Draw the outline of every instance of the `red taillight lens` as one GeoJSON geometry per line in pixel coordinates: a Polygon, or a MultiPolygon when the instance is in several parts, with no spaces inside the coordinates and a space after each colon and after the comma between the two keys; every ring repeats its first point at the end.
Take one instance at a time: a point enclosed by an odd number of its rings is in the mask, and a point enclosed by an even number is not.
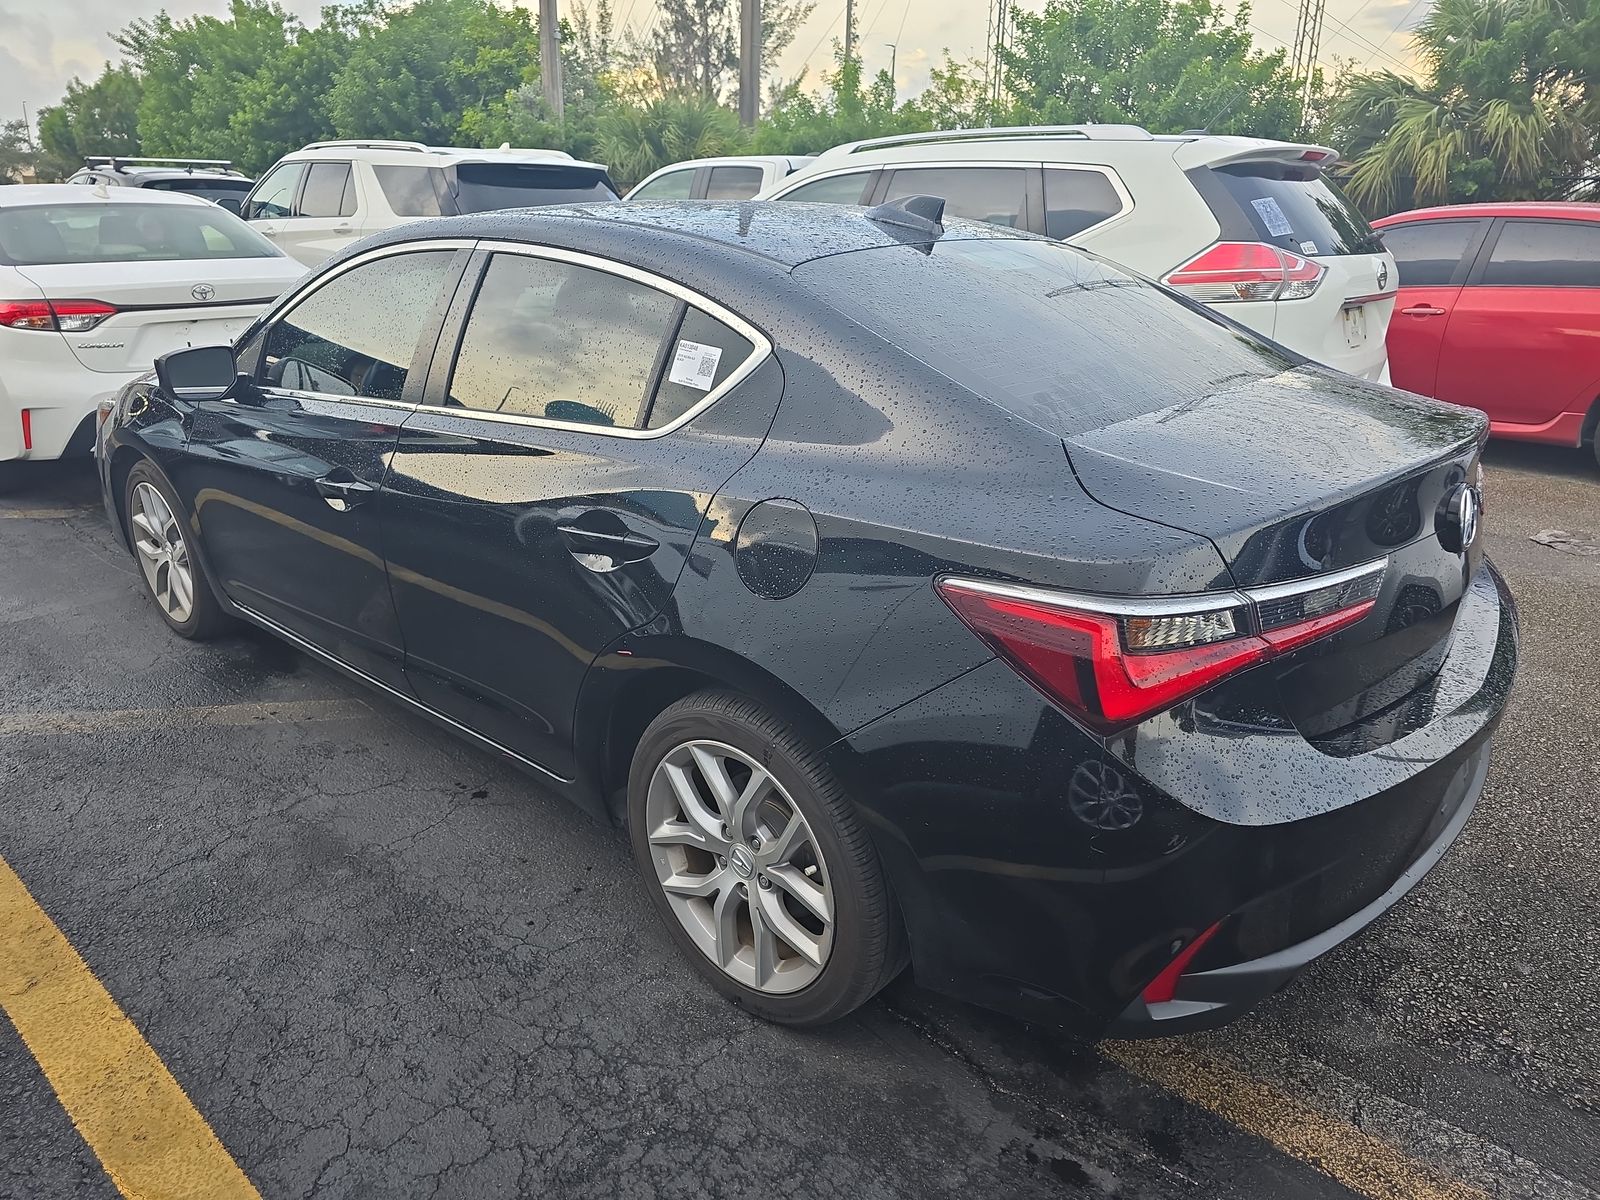
{"type": "Polygon", "coordinates": [[[69,332],[84,332],[90,330],[118,311],[115,306],[96,300],[59,300],[55,301],[0,301],[0,326],[18,329],[69,332]]]}
{"type": "Polygon", "coordinates": [[[31,409],[21,409],[21,430],[23,450],[32,450],[31,409]]]}
{"type": "Polygon", "coordinates": [[[1222,242],[1212,245],[1168,274],[1162,282],[1204,303],[1293,299],[1305,298],[1314,293],[1325,273],[1321,264],[1265,243],[1222,242]]]}
{"type": "Polygon", "coordinates": [[[1169,1002],[1175,998],[1178,983],[1190,963],[1204,946],[1220,928],[1223,923],[1219,921],[1200,933],[1181,950],[1168,965],[1142,992],[1142,999],[1148,1004],[1157,1004],[1169,1002]]]}
{"type": "Polygon", "coordinates": [[[1383,574],[1383,563],[1325,585],[1271,589],[1264,605],[1244,592],[1169,600],[1135,601],[1081,596],[977,580],[946,578],[936,582],[937,591],[962,621],[1036,688],[1096,732],[1108,734],[1178,704],[1238,672],[1354,624],[1371,612],[1383,574]]]}

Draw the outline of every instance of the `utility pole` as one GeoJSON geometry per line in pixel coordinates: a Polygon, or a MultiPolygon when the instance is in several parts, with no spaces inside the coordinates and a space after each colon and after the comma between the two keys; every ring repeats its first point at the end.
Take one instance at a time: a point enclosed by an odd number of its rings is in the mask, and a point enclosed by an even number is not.
{"type": "Polygon", "coordinates": [[[854,0],[846,0],[845,15],[845,25],[846,23],[844,50],[845,59],[849,61],[854,57],[855,45],[854,0]]]}
{"type": "Polygon", "coordinates": [[[890,68],[891,83],[895,81],[896,73],[897,51],[897,44],[893,43],[885,43],[886,46],[891,49],[891,70],[890,68]]]}
{"type": "Polygon", "coordinates": [[[554,119],[558,121],[563,120],[564,104],[560,50],[560,36],[557,12],[557,0],[540,0],[539,8],[540,62],[544,100],[554,119]]]}
{"type": "Polygon", "coordinates": [[[1006,46],[1009,39],[1011,16],[1010,0],[990,0],[984,79],[985,93],[991,104],[991,124],[993,110],[997,110],[1003,90],[1003,62],[1001,52],[1006,46]]]}
{"type": "Polygon", "coordinates": [[[760,0],[741,0],[739,110],[741,124],[748,128],[754,127],[759,117],[761,71],[761,25],[760,0]]]}
{"type": "Polygon", "coordinates": [[[1309,105],[1313,80],[1317,66],[1326,0],[1300,0],[1291,64],[1291,76],[1301,82],[1302,108],[1309,105]]]}

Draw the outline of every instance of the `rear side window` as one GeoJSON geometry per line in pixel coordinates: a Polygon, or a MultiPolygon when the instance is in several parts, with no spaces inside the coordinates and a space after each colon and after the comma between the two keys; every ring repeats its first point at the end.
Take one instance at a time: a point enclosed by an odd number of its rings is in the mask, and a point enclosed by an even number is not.
{"type": "Polygon", "coordinates": [[[781,200],[801,202],[836,203],[858,205],[864,202],[866,188],[874,173],[869,170],[828,177],[800,185],[783,196],[781,200]]]}
{"type": "Polygon", "coordinates": [[[630,199],[669,200],[690,199],[695,175],[695,169],[686,169],[667,173],[651,181],[633,193],[630,199]]]}
{"type": "Polygon", "coordinates": [[[1056,239],[1067,239],[1118,214],[1123,206],[1121,198],[1110,180],[1100,172],[1072,169],[1049,168],[1044,171],[1044,191],[1046,211],[1046,235],[1056,239]]]}
{"type": "Polygon", "coordinates": [[[1020,417],[1066,438],[1290,370],[1302,360],[1093,256],[1046,240],[994,238],[981,240],[941,240],[930,247],[878,248],[813,260],[795,269],[794,278],[847,316],[968,389],[1020,417]]]}
{"type": "Polygon", "coordinates": [[[388,206],[395,215],[407,217],[430,217],[443,215],[439,198],[444,173],[437,168],[401,166],[373,166],[373,170],[388,206]]]}
{"type": "Polygon", "coordinates": [[[306,168],[305,162],[282,163],[269,173],[258,185],[244,213],[246,219],[279,219],[293,215],[294,200],[302,176],[306,168]]]}
{"type": "Polygon", "coordinates": [[[289,389],[340,396],[366,397],[396,401],[401,399],[421,330],[450,272],[454,251],[440,250],[398,254],[360,265],[328,281],[273,324],[267,334],[258,376],[264,383],[289,389]]]}
{"type": "MultiPolygon", "coordinates": [[[[1384,247],[1365,218],[1316,167],[1273,161],[1256,161],[1206,168],[1248,222],[1257,240],[1306,256],[1330,256],[1379,253],[1384,247]]],[[[1218,216],[1225,231],[1237,223],[1218,216]]],[[[1215,210],[1219,198],[1207,197],[1215,210]]]]}
{"type": "Polygon", "coordinates": [[[454,193],[457,207],[461,214],[521,207],[614,200],[618,197],[601,174],[591,169],[558,165],[499,163],[462,163],[456,167],[454,193]]]}
{"type": "Polygon", "coordinates": [[[304,188],[296,215],[304,217],[338,217],[352,215],[355,207],[350,164],[346,162],[316,162],[310,164],[304,188]]]}
{"type": "Polygon", "coordinates": [[[691,306],[686,310],[668,351],[661,380],[645,423],[646,428],[660,428],[680,418],[722,383],[749,358],[755,348],[747,338],[707,313],[691,306]]]}
{"type": "Polygon", "coordinates": [[[709,184],[705,198],[709,200],[741,201],[753,197],[761,190],[762,172],[759,167],[739,165],[714,166],[710,172],[709,184]]]}
{"type": "Polygon", "coordinates": [[[1451,283],[1462,257],[1480,225],[1476,220],[1456,221],[1422,221],[1385,228],[1382,234],[1384,245],[1396,259],[1399,285],[1403,287],[1446,286],[1451,283]]]}
{"type": "Polygon", "coordinates": [[[1513,220],[1505,222],[1482,277],[1482,285],[1489,286],[1600,287],[1600,224],[1571,221],[1532,221],[1513,220]]]}
{"type": "Polygon", "coordinates": [[[1025,228],[1026,171],[1020,168],[956,167],[896,169],[884,198],[886,202],[916,195],[940,196],[946,201],[945,215],[971,219],[1011,228],[1025,228]]]}
{"type": "Polygon", "coordinates": [[[271,243],[232,214],[216,206],[176,202],[121,202],[0,209],[0,261],[10,265],[29,265],[275,257],[280,253],[271,243]]]}

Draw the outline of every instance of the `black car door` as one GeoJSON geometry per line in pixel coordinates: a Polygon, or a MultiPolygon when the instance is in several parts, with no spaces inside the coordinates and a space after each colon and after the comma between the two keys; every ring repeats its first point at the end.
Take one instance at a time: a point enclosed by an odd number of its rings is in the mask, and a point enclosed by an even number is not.
{"type": "Polygon", "coordinates": [[[601,648],[665,610],[711,495],[753,454],[771,419],[781,389],[766,337],[741,319],[671,284],[603,259],[543,248],[508,246],[481,253],[445,324],[423,408],[407,420],[385,481],[383,503],[389,576],[406,648],[406,674],[419,699],[483,736],[565,778],[573,774],[571,715],[584,673],[601,648]]]}
{"type": "Polygon", "coordinates": [[[379,528],[380,486],[401,425],[420,394],[434,333],[470,251],[460,245],[433,246],[363,259],[311,286],[241,348],[241,370],[252,370],[256,387],[234,399],[198,404],[190,422],[188,449],[174,481],[195,514],[211,573],[234,601],[300,639],[392,687],[405,688],[398,630],[385,574],[379,528]]]}

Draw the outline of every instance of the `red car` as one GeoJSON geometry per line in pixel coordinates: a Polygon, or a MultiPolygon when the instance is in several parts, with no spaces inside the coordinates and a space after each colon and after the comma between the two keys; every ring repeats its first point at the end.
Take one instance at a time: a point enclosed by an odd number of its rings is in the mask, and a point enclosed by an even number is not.
{"type": "Polygon", "coordinates": [[[1386,337],[1393,385],[1487,412],[1493,435],[1571,446],[1593,445],[1600,416],[1600,204],[1523,202],[1436,207],[1397,214],[1374,222],[1399,266],[1399,294],[1386,337]]]}

